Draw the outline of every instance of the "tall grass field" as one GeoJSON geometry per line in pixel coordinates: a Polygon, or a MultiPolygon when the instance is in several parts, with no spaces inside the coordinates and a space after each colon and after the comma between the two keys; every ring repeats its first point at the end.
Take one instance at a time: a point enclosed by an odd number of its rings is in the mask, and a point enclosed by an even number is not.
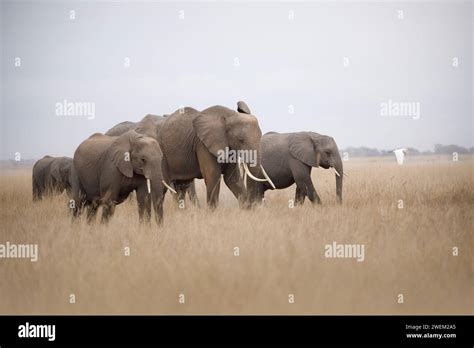
{"type": "Polygon", "coordinates": [[[74,224],[70,218],[67,194],[49,197],[38,203],[32,202],[31,169],[3,169],[0,174],[0,243],[38,244],[38,260],[34,262],[27,258],[0,258],[0,313],[5,314],[472,314],[474,310],[473,218],[474,214],[473,156],[465,156],[454,162],[449,156],[409,157],[404,165],[398,165],[394,158],[352,159],[343,163],[349,176],[344,181],[342,206],[336,203],[334,172],[322,169],[313,169],[312,177],[323,204],[314,207],[307,199],[303,206],[293,206],[295,186],[280,191],[267,191],[264,204],[251,210],[240,209],[236,200],[222,181],[219,207],[213,212],[206,208],[204,182],[199,180],[197,186],[201,207],[193,207],[187,200],[185,209],[180,209],[169,192],[165,200],[164,225],[159,228],[155,223],[139,225],[136,201],[133,197],[119,206],[109,224],[87,223],[84,216],[74,224]],[[363,259],[352,257],[328,257],[326,248],[335,244],[363,245],[363,259]]]}

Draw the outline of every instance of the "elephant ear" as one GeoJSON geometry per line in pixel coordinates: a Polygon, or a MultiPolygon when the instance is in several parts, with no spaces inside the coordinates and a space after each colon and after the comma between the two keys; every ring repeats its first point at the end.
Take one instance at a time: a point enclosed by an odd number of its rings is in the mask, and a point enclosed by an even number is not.
{"type": "Polygon", "coordinates": [[[295,133],[289,136],[289,149],[292,156],[306,164],[313,167],[319,167],[315,145],[310,135],[305,133],[295,133]]]}
{"type": "Polygon", "coordinates": [[[131,161],[131,140],[130,132],[127,132],[117,138],[113,143],[110,148],[112,161],[121,173],[127,177],[132,178],[133,176],[133,167],[131,161]]]}
{"type": "Polygon", "coordinates": [[[245,102],[241,101],[240,100],[237,104],[237,111],[240,113],[251,114],[250,108],[248,106],[245,102]]]}
{"type": "Polygon", "coordinates": [[[207,112],[203,112],[198,116],[194,118],[193,122],[193,126],[196,133],[199,139],[203,142],[206,147],[213,155],[217,157],[219,150],[223,150],[228,147],[228,143],[226,133],[226,125],[225,120],[223,116],[216,113],[207,112]]]}

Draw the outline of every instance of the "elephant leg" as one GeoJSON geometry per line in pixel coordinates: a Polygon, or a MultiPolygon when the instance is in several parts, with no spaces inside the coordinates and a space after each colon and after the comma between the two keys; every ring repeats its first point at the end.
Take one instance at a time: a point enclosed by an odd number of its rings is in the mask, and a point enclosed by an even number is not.
{"type": "Polygon", "coordinates": [[[175,196],[177,201],[179,205],[183,204],[185,200],[186,190],[186,188],[181,185],[177,185],[179,186],[175,186],[177,193],[175,196]]]}
{"type": "Polygon", "coordinates": [[[216,171],[212,172],[204,175],[203,174],[206,185],[207,197],[207,202],[208,206],[212,209],[216,208],[218,203],[220,188],[220,183],[221,173],[216,171]]]}
{"type": "Polygon", "coordinates": [[[35,181],[33,184],[33,201],[38,201],[42,199],[42,195],[41,190],[39,186],[35,181]]]}
{"type": "Polygon", "coordinates": [[[301,191],[301,195],[303,195],[303,199],[301,203],[303,203],[304,197],[307,196],[310,201],[314,204],[321,204],[321,200],[314,187],[309,177],[308,179],[304,180],[296,180],[296,184],[297,186],[301,191]]]}
{"type": "Polygon", "coordinates": [[[310,167],[303,163],[298,161],[297,163],[293,163],[291,168],[293,175],[295,181],[297,186],[297,187],[303,192],[299,194],[304,194],[313,203],[321,204],[321,200],[315,189],[311,180],[311,167],[310,167]]]}
{"type": "Polygon", "coordinates": [[[137,200],[138,206],[139,220],[142,224],[142,222],[150,223],[151,217],[151,207],[152,203],[151,200],[151,196],[148,192],[146,185],[141,185],[143,186],[138,187],[136,191],[137,200]]]}
{"type": "Polygon", "coordinates": [[[70,204],[71,202],[72,206],[70,205],[70,209],[72,209],[72,215],[73,221],[81,215],[85,202],[85,196],[80,183],[79,178],[75,170],[73,168],[71,171],[71,191],[72,191],[70,204]]]}
{"type": "Polygon", "coordinates": [[[112,200],[108,200],[103,203],[103,208],[101,220],[101,223],[108,223],[108,222],[113,215],[115,210],[115,204],[112,200]]]}
{"type": "Polygon", "coordinates": [[[199,163],[201,173],[204,179],[206,185],[207,197],[207,203],[209,208],[215,209],[218,203],[219,194],[220,188],[220,182],[222,171],[221,165],[217,162],[215,157],[201,144],[199,144],[197,150],[197,155],[199,163]]]}
{"type": "Polygon", "coordinates": [[[82,197],[74,194],[74,192],[73,191],[72,200],[71,198],[73,206],[70,206],[70,210],[72,210],[72,216],[73,220],[74,220],[80,217],[84,204],[82,197]]]}
{"type": "Polygon", "coordinates": [[[174,197],[180,209],[185,208],[185,200],[187,191],[189,186],[188,182],[179,181],[175,181],[173,184],[175,191],[176,189],[177,194],[174,194],[174,197]]]}
{"type": "Polygon", "coordinates": [[[81,215],[86,203],[84,196],[81,193],[79,196],[75,196],[73,192],[73,194],[71,200],[73,203],[73,205],[71,209],[72,211],[72,215],[73,219],[79,218],[81,215]]]}
{"type": "Polygon", "coordinates": [[[321,204],[322,202],[318,194],[315,189],[313,184],[311,180],[311,178],[309,178],[309,182],[307,186],[307,190],[306,194],[308,198],[312,203],[321,204]]]}
{"type": "Polygon", "coordinates": [[[198,198],[196,192],[195,183],[194,179],[190,184],[187,191],[188,193],[189,198],[191,202],[194,206],[198,207],[200,206],[198,198]]]}
{"type": "Polygon", "coordinates": [[[307,188],[307,194],[306,194],[308,198],[312,203],[321,204],[322,202],[311,180],[311,177],[310,174],[308,179],[309,181],[307,188]]]}
{"type": "Polygon", "coordinates": [[[227,164],[224,169],[224,181],[226,185],[231,191],[238,200],[240,205],[244,204],[245,198],[245,188],[242,180],[240,176],[240,172],[236,164],[227,164]]]}
{"type": "Polygon", "coordinates": [[[295,194],[295,205],[302,205],[304,202],[306,195],[305,196],[305,191],[303,190],[298,186],[297,186],[295,194]]]}
{"type": "Polygon", "coordinates": [[[77,192],[73,191],[71,199],[69,203],[69,207],[72,214],[72,216],[73,220],[74,220],[80,217],[82,213],[84,207],[86,203],[84,197],[81,192],[77,192]]]}
{"type": "Polygon", "coordinates": [[[92,201],[94,202],[89,202],[85,205],[87,205],[87,213],[86,211],[87,222],[90,223],[95,219],[99,207],[99,203],[96,201],[92,201]]]}

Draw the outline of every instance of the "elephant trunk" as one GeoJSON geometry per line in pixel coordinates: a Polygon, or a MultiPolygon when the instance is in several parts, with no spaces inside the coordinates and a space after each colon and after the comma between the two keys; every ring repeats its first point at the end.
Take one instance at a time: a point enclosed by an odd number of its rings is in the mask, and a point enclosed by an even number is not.
{"type": "MultiPolygon", "coordinates": [[[[261,174],[260,167],[259,165],[257,166],[248,166],[244,169],[246,173],[245,177],[247,190],[247,198],[249,205],[251,205],[256,202],[257,198],[257,194],[259,187],[259,186],[263,184],[253,179],[251,176],[258,178],[261,178],[261,174]]],[[[258,163],[260,163],[259,160],[258,163]]]]}
{"type": "Polygon", "coordinates": [[[154,184],[152,189],[152,198],[153,208],[155,215],[155,219],[158,225],[161,226],[163,222],[163,189],[162,176],[160,175],[154,175],[153,179],[151,180],[154,184]]]}
{"type": "Polygon", "coordinates": [[[155,219],[158,225],[162,225],[163,221],[163,181],[161,172],[161,168],[154,168],[154,170],[150,171],[145,174],[147,181],[147,188],[150,195],[151,193],[151,200],[155,216],[155,219]]]}
{"type": "Polygon", "coordinates": [[[269,176],[267,174],[261,163],[261,152],[262,151],[258,150],[256,159],[252,166],[247,166],[246,169],[244,165],[244,181],[246,182],[247,192],[247,206],[251,207],[255,204],[261,203],[263,198],[264,185],[268,184],[272,187],[275,188],[275,187],[269,176]]]}
{"type": "Polygon", "coordinates": [[[340,157],[339,152],[337,158],[335,162],[334,168],[337,173],[335,173],[336,183],[336,194],[338,203],[342,203],[342,197],[343,177],[344,173],[343,172],[343,168],[342,161],[340,157]]]}

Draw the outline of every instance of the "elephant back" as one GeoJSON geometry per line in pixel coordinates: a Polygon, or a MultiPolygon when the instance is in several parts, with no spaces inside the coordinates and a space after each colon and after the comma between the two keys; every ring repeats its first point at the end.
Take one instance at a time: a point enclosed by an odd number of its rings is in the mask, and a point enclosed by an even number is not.
{"type": "Polygon", "coordinates": [[[33,175],[42,175],[44,171],[48,169],[53,161],[55,160],[55,157],[54,157],[47,155],[46,155],[35,163],[33,167],[33,175]]]}
{"type": "Polygon", "coordinates": [[[118,136],[136,127],[136,123],[134,122],[128,121],[124,121],[114,126],[105,133],[105,135],[114,136],[118,136]]]}
{"type": "Polygon", "coordinates": [[[151,114],[147,114],[140,122],[139,121],[133,129],[138,133],[151,137],[158,140],[158,135],[160,131],[161,126],[165,120],[165,118],[161,116],[151,114]]]}

